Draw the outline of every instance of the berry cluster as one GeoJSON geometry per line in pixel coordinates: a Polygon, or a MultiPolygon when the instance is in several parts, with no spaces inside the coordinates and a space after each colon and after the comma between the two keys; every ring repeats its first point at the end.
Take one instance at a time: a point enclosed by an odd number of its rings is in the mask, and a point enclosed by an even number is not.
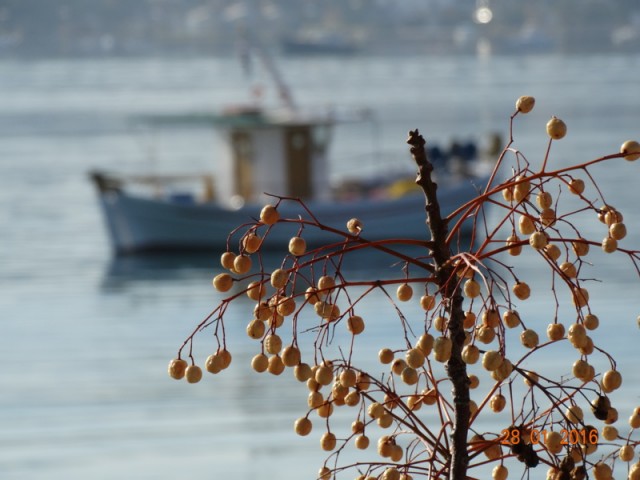
{"type": "MultiPolygon", "coordinates": [[[[496,163],[493,175],[479,196],[445,218],[436,210],[437,200],[421,138],[415,131],[410,138],[411,152],[420,170],[417,182],[425,192],[431,240],[422,242],[424,256],[410,257],[386,243],[366,241],[366,227],[359,219],[349,219],[344,230],[331,228],[314,217],[282,219],[278,208],[282,202],[300,200],[285,198],[263,208],[257,221],[231,234],[239,236],[237,254],[231,248],[220,256],[224,272],[212,279],[215,290],[229,295],[190,335],[169,365],[169,376],[196,384],[203,376],[192,355],[194,336],[207,327],[213,329],[218,349],[204,362],[207,371],[215,374],[228,367],[231,361],[225,337],[224,316],[228,305],[244,294],[256,304],[245,333],[260,345],[250,364],[254,372],[280,375],[289,368],[297,380],[306,384],[308,411],[294,422],[294,432],[304,437],[320,426],[320,448],[330,453],[317,478],[327,480],[353,469],[358,480],[407,480],[413,478],[464,478],[466,471],[494,462],[493,479],[507,479],[510,467],[530,469],[546,464],[548,479],[611,479],[617,461],[627,462],[626,477],[640,480],[640,462],[631,465],[638,441],[617,431],[618,410],[612,406],[611,394],[622,386],[622,376],[613,358],[596,345],[599,317],[592,311],[584,274],[592,247],[624,254],[639,273],[640,253],[622,245],[627,232],[621,211],[607,203],[589,170],[592,165],[621,158],[630,161],[640,158],[640,143],[626,141],[618,153],[562,169],[548,170],[551,145],[567,134],[566,124],[554,116],[546,126],[550,146],[540,168],[535,170],[513,143],[513,136],[496,163]],[[359,336],[366,335],[367,320],[359,313],[361,302],[376,292],[389,299],[402,325],[398,336],[378,351],[379,371],[366,371],[353,359],[359,336]],[[552,272],[551,293],[557,305],[571,303],[574,315],[563,323],[557,312],[550,323],[520,316],[516,307],[537,293],[508,262],[521,255],[537,256],[552,272]],[[376,248],[401,265],[396,278],[351,281],[342,261],[353,252],[376,248]],[[529,368],[541,351],[567,344],[576,355],[571,378],[554,378],[529,368]],[[301,229],[288,243],[288,252],[279,268],[266,271],[261,256],[271,231],[282,223],[297,223],[301,229]],[[348,465],[339,464],[340,453],[352,443],[359,450],[369,449],[376,436],[378,460],[348,465]],[[594,216],[606,227],[604,240],[584,238],[574,216],[594,216]],[[336,235],[336,242],[309,249],[303,235],[306,228],[318,228],[336,235]],[[349,434],[337,437],[332,415],[337,408],[351,409],[354,418],[349,434]],[[468,251],[456,251],[459,226],[463,221],[474,221],[475,243],[468,251]],[[488,205],[502,212],[497,223],[489,226],[482,210],[488,205]],[[562,209],[563,192],[583,203],[581,209],[562,209]],[[424,311],[418,320],[406,317],[401,309],[413,303],[424,311]],[[478,418],[495,415],[493,431],[482,431],[478,418]],[[508,158],[515,159],[510,174],[502,173],[508,158]],[[505,443],[504,432],[509,432],[511,441],[505,443]],[[519,345],[510,332],[518,332],[519,345]],[[337,342],[343,349],[329,349],[337,342]],[[418,414],[423,407],[432,413],[418,414]]],[[[532,97],[521,97],[511,118],[530,112],[536,103],[532,97]]],[[[633,433],[640,425],[639,407],[628,420],[633,433]]],[[[417,242],[397,240],[398,244],[417,242]]]]}

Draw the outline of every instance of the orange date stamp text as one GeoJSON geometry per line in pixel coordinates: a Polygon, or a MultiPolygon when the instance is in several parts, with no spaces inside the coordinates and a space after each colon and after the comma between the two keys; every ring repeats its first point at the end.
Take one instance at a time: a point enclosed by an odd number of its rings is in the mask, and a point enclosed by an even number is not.
{"type": "MultiPolygon", "coordinates": [[[[516,428],[511,428],[501,430],[500,443],[504,445],[516,445],[522,443],[528,443],[536,445],[542,443],[546,443],[547,435],[551,433],[551,430],[526,429],[516,428]]],[[[561,429],[559,432],[561,436],[561,445],[574,445],[578,444],[585,445],[598,443],[598,430],[594,428],[592,429],[582,428],[584,429],[561,429]]]]}

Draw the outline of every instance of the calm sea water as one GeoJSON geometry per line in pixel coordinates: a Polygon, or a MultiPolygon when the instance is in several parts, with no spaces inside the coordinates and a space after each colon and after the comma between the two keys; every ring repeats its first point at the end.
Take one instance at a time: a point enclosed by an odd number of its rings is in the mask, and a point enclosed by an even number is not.
{"type": "MultiPolygon", "coordinates": [[[[247,99],[247,83],[235,59],[119,59],[115,60],[0,61],[0,299],[2,367],[0,371],[0,477],[10,479],[149,479],[278,478],[282,480],[313,478],[325,455],[317,447],[318,431],[303,440],[292,434],[292,421],[306,412],[306,391],[289,378],[266,378],[252,373],[246,367],[257,346],[244,337],[249,305],[239,305],[228,312],[234,363],[227,373],[194,386],[168,379],[165,366],[189,332],[219,299],[208,283],[218,269],[217,256],[113,258],[86,172],[97,167],[128,171],[198,171],[214,167],[218,138],[206,128],[151,129],[135,119],[146,114],[202,112],[247,99]]],[[[555,145],[553,159],[560,165],[613,152],[627,138],[640,138],[640,57],[581,57],[544,56],[527,58],[444,58],[428,57],[286,60],[280,65],[301,104],[366,106],[374,109],[379,120],[375,132],[353,125],[335,133],[334,174],[341,175],[375,163],[374,151],[385,151],[399,162],[409,162],[404,142],[408,129],[419,127],[428,139],[481,138],[489,131],[506,132],[515,99],[523,93],[538,97],[537,109],[515,125],[518,144],[532,162],[539,161],[546,147],[544,125],[551,114],[560,116],[569,124],[569,137],[555,145]]],[[[638,404],[635,318],[640,312],[637,276],[624,262],[593,255],[605,264],[600,272],[611,277],[611,283],[592,286],[595,309],[602,319],[602,345],[616,353],[630,389],[618,404],[638,404]]],[[[610,202],[623,210],[630,232],[628,244],[640,245],[637,178],[639,165],[620,161],[613,167],[596,169],[610,202]]],[[[384,343],[390,327],[381,319],[369,323],[362,350],[371,357],[384,343]]],[[[546,326],[549,320],[547,291],[542,293],[538,302],[520,308],[546,326]]],[[[527,265],[530,285],[543,285],[548,276],[532,262],[527,265]]],[[[373,298],[363,311],[377,319],[386,302],[373,298]]],[[[198,343],[198,354],[205,357],[210,345],[206,333],[198,343]]],[[[362,269],[354,274],[368,277],[383,275],[383,271],[362,269]]],[[[588,232],[600,227],[586,223],[588,232]]],[[[570,351],[565,371],[574,357],[570,351]]]]}

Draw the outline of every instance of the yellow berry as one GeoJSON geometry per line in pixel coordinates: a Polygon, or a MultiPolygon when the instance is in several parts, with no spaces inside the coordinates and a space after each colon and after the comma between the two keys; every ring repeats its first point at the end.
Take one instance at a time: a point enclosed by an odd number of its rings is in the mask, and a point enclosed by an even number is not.
{"type": "Polygon", "coordinates": [[[259,250],[261,243],[261,238],[253,233],[249,233],[243,237],[241,243],[245,253],[251,254],[259,250]]]}
{"type": "Polygon", "coordinates": [[[536,202],[539,207],[544,210],[550,208],[553,203],[553,199],[551,194],[550,193],[545,191],[542,191],[537,194],[536,198],[536,202]]]}
{"type": "MultiPolygon", "coordinates": [[[[333,403],[328,401],[326,401],[317,407],[316,412],[320,418],[326,418],[330,417],[333,413],[334,409],[333,403]]],[[[335,399],[332,401],[336,402],[339,400],[335,399]]]]}
{"type": "Polygon", "coordinates": [[[423,295],[420,300],[421,308],[422,306],[423,310],[428,311],[434,309],[436,305],[435,297],[430,295],[423,295]]]}
{"type": "Polygon", "coordinates": [[[599,325],[599,319],[596,315],[592,314],[587,314],[586,316],[585,314],[583,325],[589,330],[596,330],[599,325]]]}
{"type": "Polygon", "coordinates": [[[574,251],[574,253],[578,256],[584,256],[588,254],[589,250],[589,244],[587,240],[583,238],[581,238],[576,241],[572,242],[572,247],[574,251]]]}
{"type": "Polygon", "coordinates": [[[518,282],[513,286],[512,290],[516,297],[520,299],[521,300],[525,300],[530,297],[531,290],[530,292],[530,287],[524,282],[518,282]]]}
{"type": "Polygon", "coordinates": [[[464,362],[469,365],[477,363],[479,356],[479,349],[474,345],[466,345],[461,352],[461,356],[464,362]]]}
{"type": "Polygon", "coordinates": [[[229,367],[232,361],[232,357],[229,351],[225,349],[221,349],[215,354],[220,357],[221,361],[222,369],[225,369],[229,367]]]}
{"type": "Polygon", "coordinates": [[[518,184],[514,185],[513,194],[513,198],[516,202],[520,202],[528,198],[529,196],[531,186],[529,181],[523,176],[517,176],[515,180],[518,184]]]}
{"type": "Polygon", "coordinates": [[[491,377],[495,380],[499,382],[504,380],[509,377],[513,370],[513,365],[509,360],[505,358],[500,366],[497,370],[491,371],[491,377]]]}
{"type": "Polygon", "coordinates": [[[605,253],[612,253],[616,251],[618,247],[617,241],[615,238],[609,237],[605,237],[602,241],[601,247],[602,249],[605,253]]]}
{"type": "Polygon", "coordinates": [[[493,328],[482,325],[477,328],[476,333],[476,339],[482,343],[487,344],[491,343],[495,338],[496,334],[493,328]]]}
{"type": "Polygon", "coordinates": [[[569,191],[573,194],[577,195],[581,195],[584,191],[585,187],[585,185],[584,181],[580,179],[575,178],[570,181],[568,185],[569,191]]]}
{"type": "Polygon", "coordinates": [[[480,286],[478,282],[473,279],[468,279],[465,283],[463,288],[465,296],[469,298],[477,298],[480,294],[480,286]]]}
{"type": "Polygon", "coordinates": [[[289,246],[288,248],[290,253],[295,256],[299,256],[303,255],[306,251],[306,241],[301,237],[296,236],[291,238],[289,242],[289,246]]]}
{"type": "Polygon", "coordinates": [[[331,478],[331,472],[329,468],[325,466],[324,465],[321,469],[320,467],[317,477],[318,480],[330,480],[331,478]]]}
{"type": "MultiPolygon", "coordinates": [[[[392,446],[391,454],[390,455],[390,459],[395,462],[399,462],[402,458],[404,453],[402,448],[401,446],[396,444],[392,446]]],[[[400,477],[398,474],[397,478],[400,479],[400,477]]]]}
{"type": "Polygon", "coordinates": [[[399,375],[401,375],[402,371],[407,367],[406,361],[403,359],[397,358],[399,359],[394,359],[391,366],[391,370],[394,374],[399,375]]]}
{"type": "MultiPolygon", "coordinates": [[[[321,276],[318,280],[317,286],[319,290],[323,291],[325,290],[329,290],[335,287],[335,281],[333,277],[329,276],[321,276]]],[[[322,292],[325,293],[326,295],[326,292],[322,292]]]]}
{"type": "Polygon", "coordinates": [[[175,358],[170,361],[168,367],[168,373],[171,378],[178,380],[183,378],[188,365],[184,359],[179,358],[175,358]]]}
{"type": "Polygon", "coordinates": [[[359,420],[354,420],[351,425],[351,430],[353,434],[363,433],[365,429],[365,425],[363,421],[359,420]]]}
{"type": "Polygon", "coordinates": [[[234,260],[234,269],[238,274],[242,274],[247,273],[251,268],[252,264],[251,257],[244,255],[238,255],[234,260]]]}
{"type": "Polygon", "coordinates": [[[277,355],[274,355],[268,359],[268,370],[270,374],[276,375],[280,375],[284,371],[285,367],[284,363],[282,361],[281,357],[277,355]]]}
{"type": "Polygon", "coordinates": [[[601,223],[606,223],[606,214],[611,211],[615,211],[615,210],[612,206],[608,205],[603,205],[598,211],[597,213],[598,219],[601,223]]]}
{"type": "Polygon", "coordinates": [[[315,380],[321,385],[329,385],[333,380],[333,371],[331,367],[327,365],[323,364],[318,367],[315,373],[315,380]]]}
{"type": "Polygon", "coordinates": [[[589,364],[585,360],[579,359],[574,362],[572,369],[572,373],[577,379],[584,380],[588,373],[589,369],[589,364]]]}
{"type": "Polygon", "coordinates": [[[563,262],[559,267],[560,271],[569,278],[576,278],[577,274],[577,270],[574,264],[570,262],[563,262]]]}
{"type": "Polygon", "coordinates": [[[294,345],[287,345],[282,351],[282,360],[285,366],[290,367],[294,367],[300,363],[301,359],[301,354],[299,349],[294,345]]]}
{"type": "Polygon", "coordinates": [[[353,335],[357,335],[363,332],[365,328],[365,323],[362,317],[357,315],[353,315],[347,319],[347,328],[353,335]]]}
{"type": "Polygon", "coordinates": [[[558,341],[565,337],[565,330],[564,326],[560,323],[553,323],[548,325],[547,330],[547,337],[552,341],[558,341]]]}
{"type": "Polygon", "coordinates": [[[493,350],[488,350],[490,351],[485,352],[483,356],[482,363],[484,368],[489,371],[493,371],[497,369],[502,363],[503,359],[502,355],[498,352],[493,350]]]}
{"type": "Polygon", "coordinates": [[[406,283],[399,286],[396,293],[397,295],[398,300],[405,302],[411,299],[413,295],[413,290],[411,286],[406,283]]]}
{"type": "Polygon", "coordinates": [[[361,232],[363,225],[361,221],[359,219],[355,218],[351,218],[347,223],[346,225],[348,230],[351,234],[356,235],[361,232]]]}
{"type": "Polygon", "coordinates": [[[474,328],[477,317],[472,311],[467,311],[466,313],[465,311],[465,316],[463,322],[463,328],[466,329],[474,328]]]}
{"type": "Polygon", "coordinates": [[[277,269],[272,272],[270,278],[270,282],[273,287],[277,289],[280,289],[285,286],[289,276],[287,272],[281,269],[277,269]]]}
{"type": "Polygon", "coordinates": [[[551,244],[549,244],[545,247],[544,251],[547,256],[553,261],[557,261],[560,257],[561,256],[561,252],[559,248],[555,245],[551,244]]]}
{"type": "Polygon", "coordinates": [[[334,434],[330,432],[325,432],[322,436],[320,440],[320,444],[322,449],[326,451],[330,451],[334,449],[336,445],[336,438],[334,434]]]}
{"type": "Polygon", "coordinates": [[[279,299],[276,305],[276,309],[277,313],[285,317],[292,314],[296,308],[296,303],[293,297],[283,297],[279,299]]]}
{"type": "Polygon", "coordinates": [[[521,332],[520,338],[522,345],[526,347],[531,349],[536,347],[539,341],[538,334],[534,330],[528,329],[521,332]]]}
{"type": "Polygon", "coordinates": [[[601,462],[599,462],[594,465],[592,472],[594,476],[595,480],[612,480],[612,471],[610,466],[601,462]]]}
{"type": "Polygon", "coordinates": [[[188,383],[194,384],[199,382],[202,378],[202,372],[201,368],[196,365],[189,365],[185,371],[185,377],[188,383]]]}
{"type": "Polygon", "coordinates": [[[542,224],[547,227],[552,226],[555,224],[556,220],[556,215],[555,211],[551,208],[544,208],[540,213],[539,217],[542,224]]]}
{"type": "Polygon", "coordinates": [[[260,213],[260,220],[263,224],[268,225],[273,225],[279,220],[280,216],[276,208],[272,205],[267,205],[263,207],[260,213]]]}
{"type": "Polygon", "coordinates": [[[612,441],[616,440],[618,436],[618,432],[617,428],[609,425],[603,427],[602,432],[602,437],[608,441],[612,441]]]}
{"type": "Polygon", "coordinates": [[[640,156],[640,145],[637,141],[631,140],[627,140],[629,141],[624,142],[620,148],[620,153],[625,154],[624,158],[628,161],[632,161],[637,160],[640,156]]]}
{"type": "Polygon", "coordinates": [[[602,386],[604,393],[609,393],[617,389],[621,386],[622,382],[622,377],[620,373],[616,370],[609,370],[603,374],[601,381],[602,386]]]}
{"type": "Polygon", "coordinates": [[[275,334],[270,334],[265,337],[264,344],[265,350],[269,353],[274,355],[279,353],[282,348],[282,341],[279,335],[275,334]]]}
{"type": "Polygon", "coordinates": [[[612,223],[609,228],[609,232],[610,236],[616,240],[620,240],[626,237],[627,233],[626,227],[624,223],[619,222],[617,223],[612,223]]]}
{"type": "Polygon", "coordinates": [[[487,327],[494,328],[498,327],[500,320],[500,316],[497,310],[493,308],[490,308],[483,311],[482,316],[482,324],[487,327]]]}
{"type": "Polygon", "coordinates": [[[425,357],[429,355],[433,349],[434,341],[434,337],[426,332],[418,339],[415,346],[422,352],[425,357]]]}
{"type": "Polygon", "coordinates": [[[223,368],[223,361],[220,355],[216,354],[213,354],[206,358],[205,366],[206,370],[210,373],[215,374],[219,373],[223,368]]]}
{"type": "Polygon", "coordinates": [[[437,331],[442,332],[446,329],[447,323],[447,317],[438,316],[434,319],[433,324],[433,326],[437,331]]]}
{"type": "Polygon", "coordinates": [[[236,256],[233,252],[224,252],[221,256],[221,264],[225,269],[230,270],[233,268],[233,262],[236,256]]]}
{"type": "Polygon", "coordinates": [[[563,448],[563,444],[562,442],[563,438],[560,432],[554,431],[548,431],[546,435],[543,438],[544,443],[549,452],[555,455],[561,452],[563,448]]]}
{"type": "Polygon", "coordinates": [[[253,281],[247,286],[246,295],[251,299],[255,301],[259,301],[266,293],[266,289],[263,283],[259,281],[253,281]]]}
{"type": "Polygon", "coordinates": [[[635,453],[632,445],[626,445],[622,447],[621,447],[618,455],[621,460],[625,462],[629,462],[629,461],[633,460],[635,453]]]}
{"type": "Polygon", "coordinates": [[[508,246],[508,253],[512,256],[517,256],[521,254],[522,250],[522,246],[517,244],[521,241],[519,237],[515,235],[512,235],[507,238],[506,243],[507,248],[508,246]]]}
{"type": "Polygon", "coordinates": [[[518,227],[521,234],[525,235],[529,235],[535,232],[535,225],[532,219],[525,215],[521,215],[518,222],[518,227]]]}
{"type": "Polygon", "coordinates": [[[384,406],[377,402],[372,402],[367,409],[367,412],[370,417],[376,419],[381,417],[385,412],[384,406]]]}
{"type": "Polygon", "coordinates": [[[212,283],[215,289],[220,292],[226,292],[230,290],[233,284],[233,278],[228,273],[222,273],[213,278],[212,283]]]}
{"type": "Polygon", "coordinates": [[[314,304],[321,300],[322,295],[318,293],[315,287],[311,286],[305,290],[305,300],[311,305],[316,305],[314,304]]]}
{"type": "Polygon", "coordinates": [[[546,130],[548,135],[554,140],[558,140],[564,137],[567,132],[567,128],[565,123],[560,119],[554,116],[549,121],[546,126],[546,130]]]}
{"type": "Polygon", "coordinates": [[[514,310],[508,310],[503,313],[503,321],[505,325],[509,328],[515,328],[521,324],[521,320],[518,313],[514,310]]]}
{"type": "Polygon", "coordinates": [[[400,474],[396,467],[389,467],[384,471],[380,478],[380,480],[400,480],[400,474]]]}
{"type": "Polygon", "coordinates": [[[254,371],[259,372],[257,373],[262,373],[266,371],[269,365],[268,357],[261,353],[256,355],[252,358],[251,365],[254,371]]]}
{"type": "Polygon", "coordinates": [[[501,394],[495,394],[497,395],[493,395],[490,401],[490,406],[491,410],[497,413],[501,412],[505,407],[506,405],[506,398],[501,394]]]}
{"type": "Polygon", "coordinates": [[[516,102],[516,110],[524,114],[529,113],[534,108],[535,102],[535,98],[532,96],[520,96],[516,102]]]}
{"type": "Polygon", "coordinates": [[[543,232],[537,231],[530,236],[529,241],[530,245],[536,250],[540,250],[546,247],[548,243],[547,235],[543,232]]]}
{"type": "Polygon", "coordinates": [[[575,288],[572,293],[572,297],[574,305],[581,308],[587,305],[589,301],[589,295],[588,291],[584,288],[575,288]]]}
{"type": "Polygon", "coordinates": [[[370,443],[370,442],[369,438],[365,435],[360,435],[355,438],[355,444],[356,448],[363,450],[368,448],[370,443]]]}
{"type": "Polygon", "coordinates": [[[311,367],[305,363],[300,363],[294,367],[294,376],[297,380],[301,382],[305,382],[309,380],[313,375],[311,367]]]}
{"type": "Polygon", "coordinates": [[[272,317],[273,312],[267,303],[261,302],[256,305],[253,312],[255,318],[261,321],[265,321],[272,317]]]}
{"type": "Polygon", "coordinates": [[[492,472],[492,476],[493,480],[506,480],[508,477],[508,469],[503,465],[497,465],[493,468],[492,472]]]}
{"type": "Polygon", "coordinates": [[[566,410],[565,415],[569,422],[576,424],[581,422],[583,418],[583,412],[581,408],[577,405],[572,405],[566,410]]]}
{"type": "Polygon", "coordinates": [[[436,361],[443,363],[449,360],[450,356],[451,358],[452,342],[450,338],[444,337],[439,337],[435,339],[433,350],[436,361]]]}
{"type": "Polygon", "coordinates": [[[402,370],[401,374],[401,378],[404,383],[408,385],[415,385],[418,381],[419,377],[417,372],[414,368],[408,367],[407,367],[402,370]]]}
{"type": "Polygon", "coordinates": [[[422,351],[418,348],[413,348],[406,351],[405,359],[408,366],[415,369],[419,368],[423,366],[425,362],[425,356],[422,351]]]}
{"type": "Polygon", "coordinates": [[[378,355],[380,362],[384,364],[388,364],[392,362],[394,358],[394,355],[392,350],[388,348],[384,348],[379,351],[378,355]]]}

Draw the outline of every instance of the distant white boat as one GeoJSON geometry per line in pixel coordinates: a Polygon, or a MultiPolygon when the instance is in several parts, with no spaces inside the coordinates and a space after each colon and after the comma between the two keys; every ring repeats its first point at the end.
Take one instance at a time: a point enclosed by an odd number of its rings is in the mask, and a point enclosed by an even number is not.
{"type": "MultiPolygon", "coordinates": [[[[234,108],[207,118],[222,134],[226,151],[217,152],[215,174],[161,176],[150,174],[126,176],[115,173],[93,172],[92,178],[97,188],[108,231],[115,251],[121,253],[162,250],[226,249],[228,234],[237,227],[256,219],[265,203],[275,201],[264,193],[301,199],[321,223],[343,230],[348,219],[357,216],[364,224],[363,237],[372,241],[394,237],[428,240],[425,222],[424,198],[410,179],[381,172],[384,176],[373,181],[357,178],[337,186],[331,184],[328,154],[332,131],[336,124],[363,119],[360,112],[338,112],[334,110],[304,112],[296,107],[289,91],[270,58],[265,56],[264,63],[274,79],[285,108],[278,110],[267,110],[255,107],[234,108]]],[[[439,197],[443,212],[448,213],[475,196],[477,192],[473,182],[481,186],[487,175],[446,174],[439,169],[439,197]]],[[[285,245],[300,226],[291,223],[274,228],[263,248],[285,245]]],[[[281,218],[310,218],[300,203],[288,201],[279,206],[281,218]]],[[[341,240],[319,229],[306,228],[305,239],[309,245],[341,240]]],[[[181,115],[176,121],[193,120],[181,115]]]]}
{"type": "MultiPolygon", "coordinates": [[[[99,190],[101,204],[112,243],[118,253],[173,250],[200,250],[225,249],[227,245],[227,235],[236,228],[257,218],[264,203],[251,203],[235,208],[216,201],[199,201],[190,195],[142,196],[127,191],[127,178],[95,172],[93,178],[99,190]]],[[[328,200],[310,200],[304,203],[322,224],[344,231],[347,221],[354,216],[363,222],[362,237],[372,241],[396,238],[427,240],[431,237],[425,223],[425,200],[421,192],[415,191],[396,198],[362,198],[350,201],[328,200]]],[[[474,198],[477,193],[474,183],[481,185],[487,177],[467,178],[439,182],[438,196],[443,212],[449,213],[462,204],[474,198]]],[[[286,246],[289,240],[299,229],[298,223],[287,223],[272,229],[263,248],[274,248],[286,246]]],[[[341,241],[340,236],[307,226],[303,235],[309,245],[341,241]]],[[[285,201],[278,207],[282,218],[311,218],[302,206],[296,202],[285,201]]],[[[150,177],[145,180],[161,183],[163,179],[150,177]]],[[[471,223],[464,225],[463,233],[468,234],[471,223]]]]}

